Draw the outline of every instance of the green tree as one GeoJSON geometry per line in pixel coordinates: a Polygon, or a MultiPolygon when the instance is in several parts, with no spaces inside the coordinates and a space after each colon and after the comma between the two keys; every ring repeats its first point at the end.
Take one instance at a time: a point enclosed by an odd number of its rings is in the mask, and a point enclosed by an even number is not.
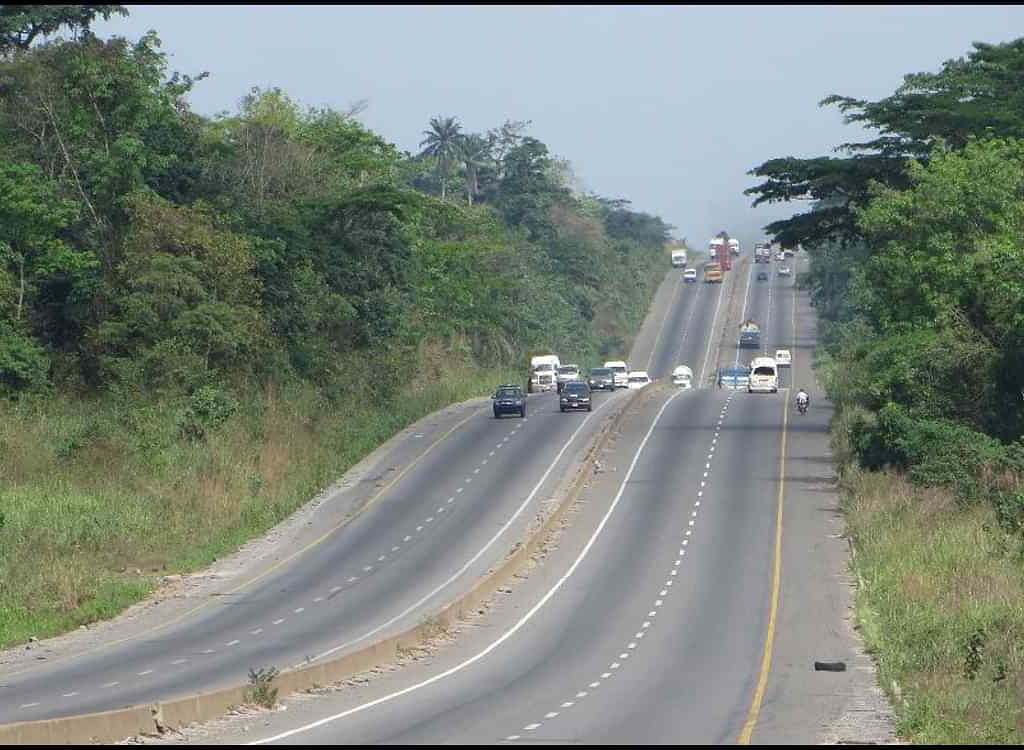
{"type": "Polygon", "coordinates": [[[58,181],[65,192],[80,201],[92,238],[88,241],[100,244],[107,269],[115,263],[116,227],[123,219],[121,197],[143,186],[164,190],[182,182],[184,162],[189,161],[195,135],[180,114],[184,105],[182,99],[195,81],[175,75],[165,80],[165,56],[159,50],[159,39],[151,32],[133,45],[118,37],[105,42],[89,34],[75,42],[61,41],[43,45],[0,66],[5,85],[0,95],[0,141],[9,157],[38,165],[46,178],[58,181]]]}
{"type": "Polygon", "coordinates": [[[0,55],[6,55],[16,50],[24,51],[29,49],[33,41],[41,35],[53,34],[64,26],[75,32],[87,31],[97,16],[107,20],[112,15],[128,16],[128,10],[122,5],[17,5],[11,4],[0,6],[0,55]]]}
{"type": "Polygon", "coordinates": [[[438,170],[441,180],[441,200],[445,200],[446,194],[447,180],[450,175],[452,168],[458,161],[460,156],[461,137],[461,127],[456,117],[435,117],[430,120],[430,129],[424,131],[425,138],[420,144],[423,149],[422,153],[436,160],[438,170]]]}
{"type": "Polygon", "coordinates": [[[476,134],[463,137],[459,144],[459,156],[466,171],[467,203],[473,205],[474,196],[478,195],[480,191],[479,173],[482,168],[486,167],[491,158],[490,145],[486,139],[476,134]]]}
{"type": "Polygon", "coordinates": [[[507,222],[513,226],[524,226],[534,241],[552,235],[548,214],[550,209],[557,201],[568,197],[568,192],[553,179],[551,167],[552,161],[546,145],[534,138],[525,137],[520,144],[509,151],[504,160],[498,200],[502,212],[507,222]]]}
{"type": "MultiPolygon", "coordinates": [[[[68,228],[77,219],[78,207],[74,202],[61,197],[55,183],[45,180],[36,165],[0,162],[0,321],[8,320],[8,336],[34,336],[57,349],[72,347],[81,336],[83,326],[87,321],[87,305],[83,306],[81,297],[93,287],[98,262],[93,252],[77,250],[65,240],[68,228]]],[[[15,381],[28,385],[37,383],[39,378],[26,378],[23,373],[7,384],[12,388],[15,381]]],[[[9,351],[27,352],[33,347],[25,339],[9,351]]]]}
{"type": "Polygon", "coordinates": [[[838,106],[846,121],[878,130],[881,135],[865,142],[841,144],[836,150],[845,156],[802,159],[787,157],[768,160],[749,172],[765,180],[744,192],[755,197],[754,205],[805,199],[824,201],[827,205],[770,224],[765,228],[786,246],[811,245],[833,238],[841,242],[856,242],[861,236],[856,213],[867,206],[871,196],[869,185],[875,181],[896,189],[907,188],[905,168],[910,157],[924,162],[939,139],[955,149],[963,148],[971,137],[1024,137],[1024,38],[1001,44],[975,43],[967,57],[946,62],[938,73],[919,73],[906,76],[902,85],[893,95],[874,102],[837,95],[826,97],[819,106],[838,106]]]}

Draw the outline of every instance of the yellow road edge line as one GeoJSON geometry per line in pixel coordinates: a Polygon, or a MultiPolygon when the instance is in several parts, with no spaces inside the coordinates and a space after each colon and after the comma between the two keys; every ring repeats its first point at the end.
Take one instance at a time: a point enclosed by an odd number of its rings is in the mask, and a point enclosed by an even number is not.
{"type": "MultiPolygon", "coordinates": [[[[758,720],[770,672],[773,652],[781,579],[782,524],[783,520],[785,482],[785,467],[788,433],[788,398],[783,404],[783,429],[780,462],[780,480],[777,498],[777,514],[774,567],[771,608],[760,675],[748,716],[737,743],[741,745],[749,745],[758,720]]],[[[795,350],[796,328],[795,316],[797,291],[794,287],[792,310],[792,340],[791,347],[795,350]]]]}
{"type": "MultiPolygon", "coordinates": [[[[149,636],[179,622],[213,604],[222,596],[234,594],[261,580],[277,570],[290,561],[308,552],[345,526],[349,524],[364,513],[442,442],[463,425],[485,409],[476,409],[429,445],[427,449],[388,483],[374,494],[361,509],[351,516],[336,524],[321,536],[287,557],[279,561],[262,573],[232,589],[214,597],[174,618],[143,632],[124,637],[66,657],[59,657],[48,663],[53,664],[61,663],[92,654],[126,642],[149,636]]],[[[31,671],[33,666],[15,672],[7,673],[5,677],[12,677],[31,671]]]]}
{"type": "Polygon", "coordinates": [[[788,419],[788,398],[783,408],[783,431],[782,448],[780,460],[781,472],[777,503],[777,514],[774,568],[770,616],[767,631],[763,659],[758,683],[747,719],[737,744],[742,745],[749,745],[758,719],[771,667],[781,581],[781,560],[782,528],[785,475],[785,467],[788,419]]]}

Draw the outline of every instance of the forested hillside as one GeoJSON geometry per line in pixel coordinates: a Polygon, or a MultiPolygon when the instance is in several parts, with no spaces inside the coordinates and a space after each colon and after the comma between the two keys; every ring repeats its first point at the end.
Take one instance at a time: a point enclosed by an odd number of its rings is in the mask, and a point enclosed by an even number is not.
{"type": "Polygon", "coordinates": [[[625,202],[574,190],[571,168],[530,132],[530,123],[507,121],[479,134],[465,131],[456,117],[439,116],[425,123],[419,151],[406,153],[360,124],[357,112],[303,106],[279,89],[245,91],[235,111],[208,118],[191,111],[187,95],[207,74],[170,72],[157,35],[104,40],[88,31],[95,18],[127,13],[121,6],[7,6],[0,9],[0,521],[0,646],[51,633],[113,612],[151,588],[154,572],[194,568],[277,522],[402,426],[454,400],[485,393],[501,380],[525,381],[528,354],[551,349],[582,365],[625,353],[666,267],[664,249],[671,227],[625,202]]]}

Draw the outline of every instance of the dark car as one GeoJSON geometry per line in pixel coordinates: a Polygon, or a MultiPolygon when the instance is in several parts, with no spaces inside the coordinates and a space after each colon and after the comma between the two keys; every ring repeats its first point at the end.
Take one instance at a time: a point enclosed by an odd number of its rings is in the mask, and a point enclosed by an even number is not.
{"type": "Polygon", "coordinates": [[[525,417],[526,397],[520,385],[504,385],[499,387],[492,397],[494,418],[499,418],[502,414],[509,413],[518,413],[520,417],[525,417]]]}
{"type": "Polygon", "coordinates": [[[593,368],[588,375],[587,383],[592,390],[615,390],[614,373],[610,368],[593,368]]]}
{"type": "Polygon", "coordinates": [[[765,271],[760,271],[757,275],[757,280],[761,281],[762,280],[768,280],[769,278],[769,274],[765,271]]]}
{"type": "Polygon", "coordinates": [[[586,409],[589,413],[592,409],[591,397],[592,393],[590,388],[587,384],[579,382],[573,382],[565,384],[560,397],[560,411],[564,412],[571,409],[586,409]]]}

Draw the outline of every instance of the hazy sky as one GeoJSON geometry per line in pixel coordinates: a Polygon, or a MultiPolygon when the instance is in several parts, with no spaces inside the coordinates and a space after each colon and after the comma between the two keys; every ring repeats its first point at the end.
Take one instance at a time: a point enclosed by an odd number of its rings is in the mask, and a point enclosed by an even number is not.
{"type": "Polygon", "coordinates": [[[798,205],[753,209],[742,191],[756,182],[746,172],[770,157],[823,155],[839,143],[858,139],[864,131],[844,124],[835,108],[819,109],[816,102],[832,93],[876,99],[892,92],[908,72],[937,71],[943,61],[966,54],[972,41],[1002,42],[1024,35],[1024,7],[1008,6],[560,6],[448,7],[352,6],[131,6],[129,19],[116,18],[95,27],[97,34],[137,37],[151,28],[161,36],[171,69],[190,74],[209,71],[190,96],[193,108],[206,115],[231,109],[252,86],[279,86],[304,105],[343,107],[363,98],[370,104],[359,120],[406,151],[416,151],[430,116],[457,116],[467,131],[483,131],[510,119],[532,120],[531,134],[545,142],[554,154],[570,160],[586,188],[606,196],[628,198],[636,209],[658,214],[677,227],[675,233],[703,246],[721,228],[751,244],[767,221],[794,213],[798,205]]]}

